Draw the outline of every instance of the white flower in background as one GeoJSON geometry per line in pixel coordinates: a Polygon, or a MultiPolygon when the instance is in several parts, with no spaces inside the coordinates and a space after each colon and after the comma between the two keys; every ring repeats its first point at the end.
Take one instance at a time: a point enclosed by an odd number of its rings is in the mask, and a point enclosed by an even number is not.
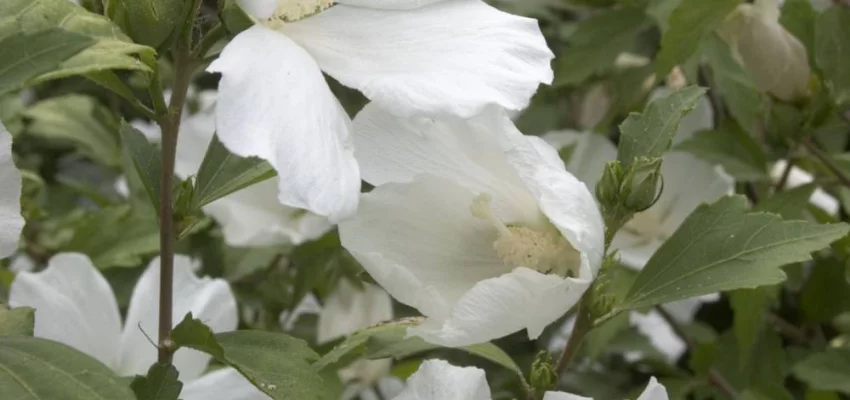
{"type": "Polygon", "coordinates": [[[566,170],[554,149],[538,138],[520,134],[503,111],[493,109],[473,119],[446,117],[439,119],[398,118],[371,103],[354,119],[355,138],[364,179],[378,188],[363,196],[358,214],[340,225],[341,242],[380,285],[399,301],[417,309],[428,318],[410,332],[434,343],[447,346],[460,346],[488,341],[526,328],[530,338],[537,338],[545,327],[570,309],[587,289],[599,268],[603,253],[603,222],[590,192],[566,170]]]}
{"type": "MultiPolygon", "coordinates": [[[[266,246],[287,243],[297,244],[320,237],[333,227],[327,219],[303,210],[282,205],[277,200],[277,177],[250,186],[230,194],[203,207],[203,211],[217,221],[222,227],[224,238],[229,246],[266,246]]],[[[193,114],[184,113],[178,138],[177,151],[175,163],[175,173],[183,179],[196,174],[203,160],[210,142],[215,134],[215,122],[214,109],[217,97],[215,91],[203,91],[198,94],[198,111],[193,114]]],[[[135,122],[134,127],[147,129],[146,137],[158,141],[160,137],[159,127],[155,125],[145,127],[144,122],[135,122]]]]}
{"type": "MultiPolygon", "coordinates": [[[[811,203],[831,215],[837,215],[840,208],[840,205],[837,199],[820,188],[816,188],[809,199],[811,203]]],[[[784,188],[794,188],[814,182],[814,177],[806,171],[796,166],[791,166],[784,188]]],[[[787,160],[779,160],[773,166],[771,170],[771,176],[774,181],[778,182],[782,177],[787,166],[787,160]]]]}
{"type": "MultiPolygon", "coordinates": [[[[326,300],[320,313],[317,329],[317,343],[322,344],[351,335],[358,331],[393,319],[392,301],[388,294],[381,288],[368,283],[363,283],[363,288],[358,288],[343,278],[336,288],[326,300]]],[[[343,395],[344,399],[352,398],[359,394],[363,396],[374,396],[371,387],[389,375],[392,363],[391,359],[375,360],[362,359],[354,362],[339,372],[341,380],[348,385],[343,395]]]]}
{"type": "Polygon", "coordinates": [[[540,83],[550,83],[554,75],[549,64],[553,57],[535,20],[504,13],[478,0],[238,0],[244,9],[257,21],[257,25],[237,35],[210,66],[209,71],[223,73],[219,87],[221,97],[216,110],[218,133],[223,143],[237,155],[266,158],[279,173],[279,200],[286,205],[306,209],[337,220],[355,212],[360,190],[360,176],[350,133],[350,119],[324,80],[323,71],[346,86],[360,90],[365,96],[393,113],[404,116],[450,114],[470,117],[489,105],[515,110],[524,108],[540,83]]]}
{"type": "MultiPolygon", "coordinates": [[[[664,317],[656,310],[652,309],[645,313],[634,311],[629,314],[629,319],[631,323],[641,334],[647,338],[654,347],[662,353],[671,364],[676,362],[687,350],[687,344],[674,330],[664,317]]],[[[692,323],[699,308],[705,303],[718,301],[720,297],[719,293],[715,293],[664,304],[660,306],[679,324],[686,325],[692,323]]],[[[643,354],[637,354],[638,358],[642,358],[643,354]]]]}
{"type": "MultiPolygon", "coordinates": [[[[106,280],[85,255],[73,253],[61,253],[51,259],[46,270],[36,273],[20,272],[12,283],[8,300],[12,307],[28,306],[36,309],[34,336],[50,339],[66,344],[95,358],[122,376],[145,375],[148,369],[156,360],[156,348],[145,336],[145,332],[155,343],[158,339],[158,324],[159,262],[154,260],[140,278],[133,291],[126,319],[123,325],[114,293],[106,280]]],[[[191,261],[186,256],[175,256],[174,275],[174,324],[178,323],[190,311],[217,332],[236,330],[237,325],[236,301],[227,283],[220,279],[196,278],[191,261]]],[[[224,398],[230,400],[260,400],[269,399],[233,369],[227,368],[204,374],[210,359],[209,355],[189,349],[180,349],[174,356],[174,364],[184,385],[181,398],[185,400],[204,400],[212,398],[224,398]]]]}
{"type": "MultiPolygon", "coordinates": [[[[460,367],[454,366],[443,360],[433,359],[424,361],[416,372],[408,378],[406,390],[392,400],[493,400],[485,374],[484,370],[474,367],[460,367]]],[[[644,391],[637,400],[668,400],[666,389],[653,376],[644,391]]],[[[548,391],[544,395],[543,400],[593,400],[588,398],[563,392],[548,391]]]]}
{"type": "Polygon", "coordinates": [[[728,44],[733,55],[759,89],[787,101],[806,96],[811,72],[805,47],[801,41],[780,24],[780,7],[779,0],[756,0],[754,4],[742,4],[726,18],[718,31],[720,35],[728,44]]]}
{"type": "Polygon", "coordinates": [[[11,255],[17,248],[20,234],[25,222],[21,215],[20,201],[22,186],[21,175],[14,163],[12,151],[12,136],[0,121],[0,187],[3,187],[0,191],[0,259],[11,255]]]}

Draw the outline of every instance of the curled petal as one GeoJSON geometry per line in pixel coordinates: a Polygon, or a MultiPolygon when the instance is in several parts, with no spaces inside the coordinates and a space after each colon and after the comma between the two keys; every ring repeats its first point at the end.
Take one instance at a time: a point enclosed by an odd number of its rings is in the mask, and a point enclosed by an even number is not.
{"type": "Polygon", "coordinates": [[[443,360],[427,360],[421,364],[418,370],[407,380],[407,387],[393,400],[492,400],[491,392],[487,382],[484,370],[473,367],[456,367],[443,360]]]}
{"type": "Polygon", "coordinates": [[[20,215],[21,176],[14,162],[12,152],[12,136],[0,122],[0,187],[3,187],[0,191],[0,258],[5,258],[14,252],[17,247],[20,233],[24,225],[24,220],[20,215]]]}

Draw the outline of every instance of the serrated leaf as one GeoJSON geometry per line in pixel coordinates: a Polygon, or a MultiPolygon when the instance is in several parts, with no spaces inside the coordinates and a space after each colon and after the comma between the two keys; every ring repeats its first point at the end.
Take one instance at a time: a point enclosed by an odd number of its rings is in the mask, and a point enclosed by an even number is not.
{"type": "Polygon", "coordinates": [[[144,135],[125,121],[122,121],[120,130],[123,150],[131,157],[137,175],[143,186],[154,209],[158,214],[159,206],[159,180],[161,161],[161,153],[159,149],[150,143],[144,135]]]}
{"type": "Polygon", "coordinates": [[[811,196],[817,187],[815,184],[808,184],[785,190],[767,198],[760,202],[753,210],[758,211],[774,213],[780,215],[784,220],[804,219],[804,212],[809,202],[811,196]]]}
{"type": "Polygon", "coordinates": [[[35,318],[34,309],[29,307],[17,307],[13,309],[9,309],[4,303],[0,307],[0,336],[33,336],[35,318]]]}
{"type": "Polygon", "coordinates": [[[219,140],[217,136],[214,136],[209,146],[196,178],[195,199],[199,208],[229,194],[251,185],[274,177],[276,173],[268,163],[256,157],[240,157],[229,152],[219,140]]]}
{"type": "Polygon", "coordinates": [[[800,380],[808,384],[811,388],[819,390],[839,391],[846,394],[850,394],[850,356],[850,350],[846,349],[831,349],[824,352],[811,355],[802,361],[794,365],[792,370],[794,375],[800,380]]]}
{"type": "Polygon", "coordinates": [[[0,386],[3,398],[23,400],[136,400],[125,380],[116,376],[110,369],[93,358],[66,345],[41,338],[25,337],[0,337],[0,386]]]}
{"type": "Polygon", "coordinates": [[[836,5],[820,14],[817,20],[815,31],[815,43],[817,64],[821,69],[837,103],[842,104],[850,102],[850,7],[836,5]]]}
{"type": "Polygon", "coordinates": [[[575,31],[568,40],[569,46],[556,61],[555,70],[557,71],[554,86],[579,84],[595,74],[600,73],[612,68],[615,60],[619,54],[633,50],[638,34],[650,27],[652,23],[642,10],[633,8],[623,8],[623,9],[601,12],[579,23],[575,31]]]}
{"type": "Polygon", "coordinates": [[[704,88],[689,86],[650,102],[641,114],[633,113],[620,125],[621,134],[618,153],[618,158],[625,170],[637,157],[645,157],[650,158],[661,157],[670,147],[682,118],[696,106],[696,102],[705,92],[704,88]]]}
{"type": "Polygon", "coordinates": [[[198,319],[194,319],[190,311],[178,325],[173,328],[171,337],[177,347],[187,347],[209,354],[217,359],[224,359],[224,351],[217,341],[213,332],[210,328],[198,319]]]}
{"type": "Polygon", "coordinates": [[[177,400],[182,389],[183,385],[178,379],[179,374],[176,368],[171,364],[155,363],[149,369],[146,376],[136,376],[131,383],[131,387],[136,396],[136,400],[177,400]]]}
{"type": "Polygon", "coordinates": [[[145,215],[128,205],[124,204],[99,210],[85,215],[80,222],[75,223],[72,239],[60,250],[71,252],[85,253],[100,270],[115,267],[135,267],[142,263],[144,257],[156,253],[159,249],[159,230],[154,218],[145,215]]]}
{"type": "Polygon", "coordinates": [[[10,36],[0,39],[0,95],[23,87],[29,80],[42,74],[50,72],[58,67],[64,61],[80,52],[93,44],[94,40],[86,36],[56,28],[30,33],[19,32],[10,36]]]}
{"type": "Polygon", "coordinates": [[[711,35],[704,43],[704,54],[713,73],[714,86],[727,104],[731,115],[745,131],[752,131],[755,125],[761,121],[762,107],[764,98],[747,74],[734,58],[727,44],[716,35],[711,35]]]}
{"type": "Polygon", "coordinates": [[[675,66],[684,62],[694,54],[700,46],[703,40],[709,36],[723,19],[739,5],[743,0],[684,0],[671,12],[669,20],[669,28],[664,33],[661,45],[661,49],[656,59],[656,71],[659,76],[664,76],[675,66]]]}
{"type": "Polygon", "coordinates": [[[33,120],[26,132],[33,135],[49,140],[72,144],[80,153],[105,166],[116,167],[120,164],[120,150],[116,133],[118,125],[108,110],[92,97],[76,94],[71,94],[40,101],[24,111],[23,115],[33,120]]]}
{"type": "Polygon", "coordinates": [[[690,138],[677,145],[674,149],[688,152],[712,164],[721,165],[726,173],[733,177],[737,181],[746,181],[765,180],[769,179],[766,168],[766,162],[764,153],[755,140],[736,126],[727,126],[714,130],[704,131],[696,133],[690,138]]]}
{"type": "Polygon", "coordinates": [[[712,204],[703,204],[696,209],[655,253],[638,276],[623,303],[616,307],[621,310],[631,309],[659,304],[716,292],[776,284],[785,279],[785,274],[779,267],[787,264],[809,260],[810,253],[823,248],[847,234],[849,227],[844,223],[823,225],[802,221],[783,221],[778,215],[749,212],[747,199],[742,196],[727,196],[712,204]]]}
{"type": "Polygon", "coordinates": [[[149,47],[133,43],[120,29],[105,17],[87,11],[82,7],[66,0],[5,0],[0,3],[0,24],[13,24],[25,32],[31,32],[58,27],[76,33],[88,36],[95,41],[91,46],[60,63],[58,67],[33,79],[33,83],[75,75],[81,75],[97,71],[116,69],[150,72],[150,66],[134,57],[135,54],[152,58],[155,51],[149,47]]]}

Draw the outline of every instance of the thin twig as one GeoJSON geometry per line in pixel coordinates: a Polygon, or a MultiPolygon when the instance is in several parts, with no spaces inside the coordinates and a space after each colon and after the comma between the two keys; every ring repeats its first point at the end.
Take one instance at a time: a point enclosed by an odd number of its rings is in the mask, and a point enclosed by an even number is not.
{"type": "Polygon", "coordinates": [[[800,344],[807,344],[809,341],[809,337],[804,330],[790,323],[778,315],[771,313],[767,313],[766,318],[776,329],[781,335],[800,344]]]}
{"type": "Polygon", "coordinates": [[[836,177],[843,186],[850,188],[850,179],[840,167],[838,167],[829,155],[821,150],[810,138],[804,138],[801,142],[806,149],[829,169],[836,177]]]}
{"type": "Polygon", "coordinates": [[[790,175],[792,168],[793,170],[795,160],[790,157],[786,157],[786,164],[784,169],[780,178],[776,183],[774,190],[776,192],[782,191],[784,189],[790,175]]]}
{"type": "Polygon", "coordinates": [[[578,306],[576,314],[576,321],[567,343],[555,367],[556,376],[560,377],[566,369],[577,352],[584,338],[593,327],[589,316],[585,310],[582,302],[578,306]]]}

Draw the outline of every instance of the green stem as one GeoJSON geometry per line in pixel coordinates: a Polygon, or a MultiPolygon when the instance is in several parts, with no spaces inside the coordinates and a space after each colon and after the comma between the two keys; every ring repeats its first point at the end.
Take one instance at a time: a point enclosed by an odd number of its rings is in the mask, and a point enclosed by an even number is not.
{"type": "Polygon", "coordinates": [[[217,24],[206,33],[192,54],[193,58],[201,60],[205,58],[206,54],[212,46],[227,35],[227,31],[222,23],[217,24]]]}
{"type": "Polygon", "coordinates": [[[824,152],[809,138],[805,138],[801,142],[806,149],[814,156],[820,160],[836,177],[843,186],[850,187],[850,178],[845,173],[832,159],[828,154],[824,152]]]}
{"type": "MultiPolygon", "coordinates": [[[[588,313],[585,309],[584,300],[578,306],[576,314],[576,321],[565,348],[558,361],[555,367],[556,376],[560,377],[564,373],[580,347],[585,336],[592,330],[593,326],[588,313]]],[[[583,298],[588,298],[588,295],[583,298]]]]}

